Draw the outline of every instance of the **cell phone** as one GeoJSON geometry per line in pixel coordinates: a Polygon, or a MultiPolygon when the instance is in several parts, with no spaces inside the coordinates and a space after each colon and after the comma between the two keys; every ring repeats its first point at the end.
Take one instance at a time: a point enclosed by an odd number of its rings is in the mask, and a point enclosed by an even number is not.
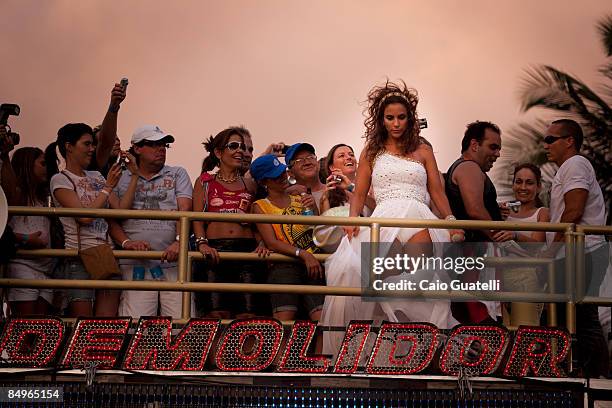
{"type": "Polygon", "coordinates": [[[124,158],[121,154],[117,157],[116,164],[120,165],[122,170],[126,170],[127,168],[126,161],[125,156],[124,158]]]}
{"type": "Polygon", "coordinates": [[[129,82],[128,78],[125,77],[121,79],[120,84],[124,89],[124,91],[127,87],[129,83],[129,82]]]}

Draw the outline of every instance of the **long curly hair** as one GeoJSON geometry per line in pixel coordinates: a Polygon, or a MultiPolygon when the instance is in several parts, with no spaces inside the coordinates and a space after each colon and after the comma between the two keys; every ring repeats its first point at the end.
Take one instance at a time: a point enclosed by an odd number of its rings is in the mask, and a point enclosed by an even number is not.
{"type": "Polygon", "coordinates": [[[388,133],[384,125],[384,111],[387,106],[394,103],[400,103],[406,107],[408,118],[407,129],[401,140],[401,148],[403,153],[407,155],[415,151],[420,144],[420,129],[417,112],[418,97],[416,90],[407,87],[403,80],[398,84],[388,81],[383,85],[372,88],[368,94],[367,101],[368,106],[364,112],[366,117],[364,124],[366,129],[365,133],[366,143],[365,147],[368,161],[372,163],[379,153],[384,150],[384,146],[388,137],[388,133]]]}

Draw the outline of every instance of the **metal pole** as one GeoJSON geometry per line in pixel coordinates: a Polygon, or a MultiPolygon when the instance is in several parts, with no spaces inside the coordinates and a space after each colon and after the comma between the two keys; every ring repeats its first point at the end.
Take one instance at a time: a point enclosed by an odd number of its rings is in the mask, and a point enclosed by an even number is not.
{"type": "MultiPolygon", "coordinates": [[[[188,320],[191,316],[192,294],[190,291],[183,291],[182,296],[182,319],[188,320]]],[[[186,267],[187,271],[186,282],[191,282],[192,276],[192,261],[191,257],[188,257],[187,265],[186,267]]]]}
{"type": "Polygon", "coordinates": [[[55,216],[68,217],[92,217],[99,218],[177,220],[183,217],[193,220],[209,222],[215,221],[237,223],[245,222],[252,223],[278,223],[312,225],[339,225],[370,226],[375,222],[384,227],[419,228],[450,229],[454,228],[469,229],[481,229],[564,232],[570,224],[564,223],[510,223],[503,221],[450,220],[428,219],[367,218],[363,217],[334,217],[294,215],[232,214],[201,212],[149,210],[124,210],[108,209],[24,207],[10,206],[9,215],[55,216]]]}
{"type": "Polygon", "coordinates": [[[585,234],[581,231],[579,226],[577,226],[577,230],[575,234],[575,263],[576,285],[576,302],[581,303],[585,295],[586,284],[585,257],[585,234]]]}
{"type": "Polygon", "coordinates": [[[179,221],[179,244],[178,267],[178,273],[177,282],[182,283],[186,282],[187,275],[187,271],[189,259],[188,260],[189,242],[189,218],[185,217],[181,217],[179,221]]]}
{"type": "MultiPolygon", "coordinates": [[[[575,285],[576,280],[574,266],[575,268],[575,262],[574,253],[575,249],[573,231],[574,233],[574,226],[573,224],[565,230],[565,269],[566,293],[568,296],[568,301],[566,304],[566,327],[572,337],[575,338],[576,330],[576,321],[575,298],[576,298],[575,285]]],[[[573,369],[573,352],[571,346],[568,353],[568,370],[570,373],[573,369]]]]}
{"type": "MultiPolygon", "coordinates": [[[[548,327],[557,327],[558,324],[557,319],[557,312],[556,303],[552,302],[548,304],[547,317],[548,327]]],[[[547,267],[549,288],[549,293],[554,295],[555,291],[555,277],[554,273],[555,271],[554,264],[554,260],[551,260],[547,267]]]]}
{"type": "Polygon", "coordinates": [[[369,294],[373,294],[373,288],[371,291],[370,289],[377,278],[373,268],[374,258],[379,257],[380,231],[380,223],[374,223],[371,225],[370,236],[370,252],[368,270],[368,279],[367,286],[369,294]]]}
{"type": "Polygon", "coordinates": [[[566,326],[571,335],[576,334],[575,308],[576,292],[575,282],[576,282],[574,269],[575,265],[574,251],[575,249],[573,232],[574,233],[573,225],[567,228],[564,234],[565,236],[565,271],[566,293],[568,296],[568,301],[566,305],[566,326]]]}

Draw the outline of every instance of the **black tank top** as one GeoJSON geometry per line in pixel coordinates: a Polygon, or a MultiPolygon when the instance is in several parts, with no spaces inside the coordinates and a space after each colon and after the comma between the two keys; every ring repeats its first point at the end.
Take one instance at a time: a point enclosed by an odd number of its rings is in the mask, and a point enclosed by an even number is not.
{"type": "MultiPolygon", "coordinates": [[[[461,195],[459,187],[452,181],[452,175],[456,168],[462,163],[466,161],[473,161],[459,158],[449,168],[445,176],[445,190],[453,213],[457,219],[468,220],[470,219],[465,208],[461,195]]],[[[495,187],[489,177],[485,173],[485,181],[483,193],[483,199],[484,205],[493,221],[501,221],[502,219],[500,210],[497,201],[497,196],[495,187]]],[[[471,242],[478,242],[489,241],[488,237],[481,232],[476,230],[466,230],[466,241],[471,242]]]]}

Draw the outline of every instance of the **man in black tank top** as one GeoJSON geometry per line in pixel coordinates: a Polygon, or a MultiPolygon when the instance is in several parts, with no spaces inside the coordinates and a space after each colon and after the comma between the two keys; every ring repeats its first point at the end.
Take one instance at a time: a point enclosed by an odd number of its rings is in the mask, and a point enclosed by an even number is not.
{"type": "MultiPolygon", "coordinates": [[[[476,122],[468,125],[462,143],[461,157],[452,164],[445,175],[445,188],[453,213],[457,219],[472,220],[490,220],[501,221],[502,217],[497,201],[496,188],[486,174],[500,155],[501,145],[500,129],[491,122],[476,122]]],[[[466,241],[473,242],[491,241],[491,232],[487,230],[466,230],[466,241]]]]}
{"type": "MultiPolygon", "coordinates": [[[[488,220],[501,221],[502,217],[497,201],[496,188],[486,174],[500,155],[501,145],[501,133],[498,127],[494,123],[477,121],[468,125],[462,141],[461,157],[452,164],[445,175],[445,189],[453,213],[457,219],[470,220],[488,220]]],[[[463,323],[475,323],[492,322],[492,318],[488,314],[486,307],[479,302],[452,303],[452,311],[456,319],[463,323]]],[[[492,232],[488,230],[465,230],[466,242],[485,242],[492,241],[492,232]]]]}

